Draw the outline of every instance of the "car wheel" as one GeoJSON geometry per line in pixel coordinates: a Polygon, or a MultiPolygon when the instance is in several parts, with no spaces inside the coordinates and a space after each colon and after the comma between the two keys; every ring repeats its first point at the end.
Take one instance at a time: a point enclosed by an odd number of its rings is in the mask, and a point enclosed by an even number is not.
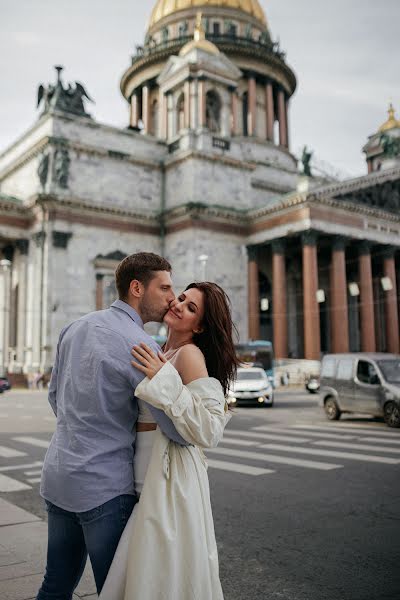
{"type": "Polygon", "coordinates": [[[400,427],[400,410],[398,406],[393,402],[387,402],[384,407],[384,420],[386,424],[390,427],[396,428],[400,427]]]}
{"type": "Polygon", "coordinates": [[[325,412],[329,420],[337,420],[341,417],[341,412],[336,402],[333,397],[328,397],[325,402],[324,405],[325,412]]]}

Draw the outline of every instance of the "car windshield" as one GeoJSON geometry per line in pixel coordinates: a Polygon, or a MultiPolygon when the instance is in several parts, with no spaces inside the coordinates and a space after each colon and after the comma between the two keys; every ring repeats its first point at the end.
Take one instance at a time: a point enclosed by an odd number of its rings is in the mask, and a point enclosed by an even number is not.
{"type": "Polygon", "coordinates": [[[265,376],[264,372],[260,370],[261,371],[238,371],[237,374],[237,381],[246,381],[265,378],[265,376]]]}
{"type": "Polygon", "coordinates": [[[388,383],[400,384],[400,359],[390,359],[386,360],[377,361],[378,366],[382,372],[385,379],[388,383]]]}

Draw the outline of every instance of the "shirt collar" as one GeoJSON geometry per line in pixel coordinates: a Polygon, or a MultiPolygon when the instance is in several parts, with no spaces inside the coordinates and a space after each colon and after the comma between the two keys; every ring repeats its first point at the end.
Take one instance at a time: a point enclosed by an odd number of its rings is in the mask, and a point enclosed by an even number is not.
{"type": "Polygon", "coordinates": [[[144,325],[142,319],[136,310],[130,306],[130,305],[123,301],[119,299],[118,299],[112,303],[111,308],[116,308],[121,310],[127,313],[131,319],[135,322],[143,329],[144,325]]]}

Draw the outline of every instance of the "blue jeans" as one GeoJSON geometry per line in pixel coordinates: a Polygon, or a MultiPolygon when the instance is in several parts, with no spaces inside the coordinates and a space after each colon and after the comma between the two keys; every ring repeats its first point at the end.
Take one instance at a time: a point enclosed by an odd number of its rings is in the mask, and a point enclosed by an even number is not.
{"type": "Polygon", "coordinates": [[[58,507],[50,502],[46,501],[48,515],[48,539],[47,562],[46,570],[43,582],[37,596],[37,600],[71,600],[75,589],[79,583],[89,554],[98,593],[100,593],[109,570],[122,533],[137,501],[137,497],[133,495],[121,495],[89,511],[78,513],[69,512],[58,507]]]}

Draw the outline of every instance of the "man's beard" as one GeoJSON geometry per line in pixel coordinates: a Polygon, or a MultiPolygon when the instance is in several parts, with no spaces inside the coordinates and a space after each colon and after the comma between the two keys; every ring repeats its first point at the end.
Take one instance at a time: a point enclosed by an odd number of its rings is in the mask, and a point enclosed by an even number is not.
{"type": "Polygon", "coordinates": [[[140,304],[139,310],[142,316],[143,322],[162,322],[165,316],[169,309],[162,309],[158,308],[148,300],[147,295],[145,294],[140,304]]]}

